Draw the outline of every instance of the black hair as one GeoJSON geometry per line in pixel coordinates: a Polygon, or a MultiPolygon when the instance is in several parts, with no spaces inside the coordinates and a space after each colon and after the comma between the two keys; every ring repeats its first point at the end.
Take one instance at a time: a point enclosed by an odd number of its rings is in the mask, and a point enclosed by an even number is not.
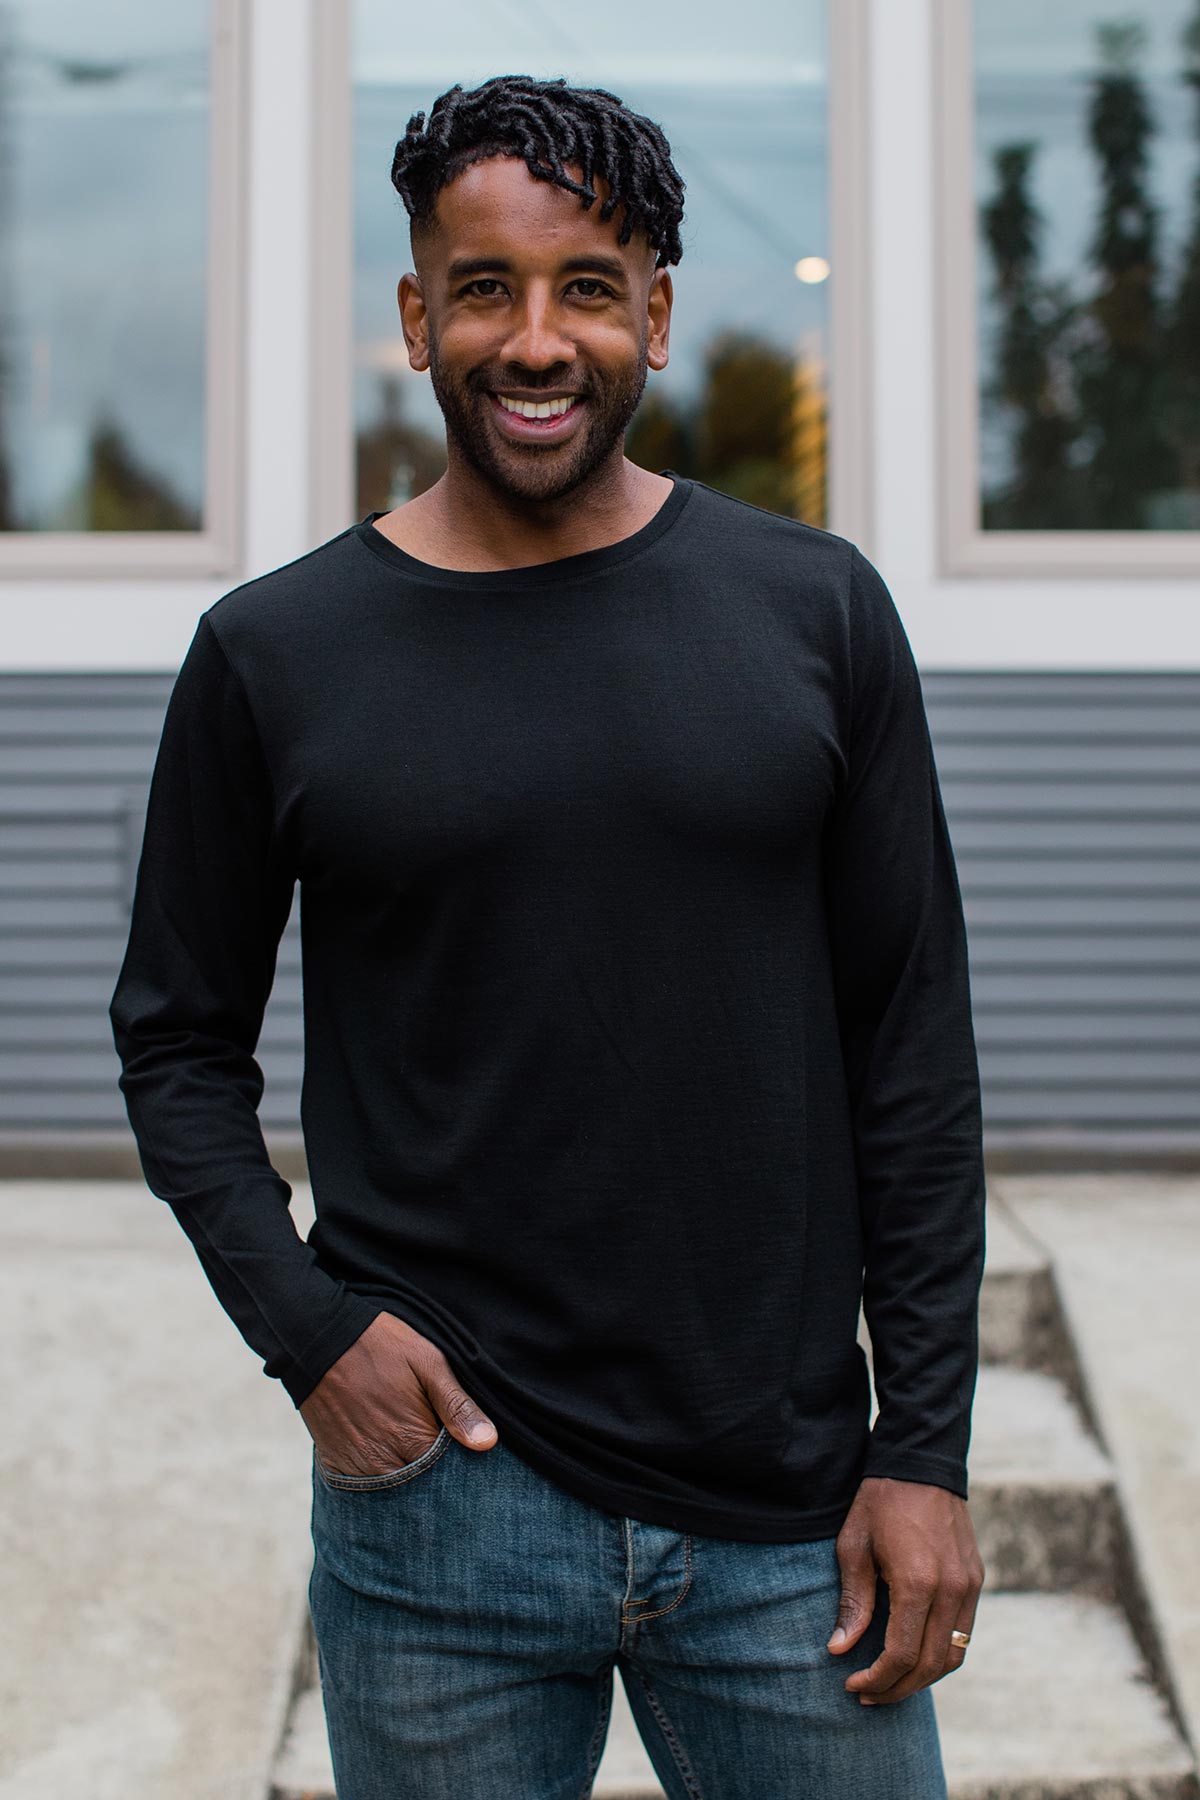
{"type": "Polygon", "coordinates": [[[564,77],[546,81],[522,74],[495,77],[468,92],[459,83],[435,99],[428,116],[419,111],[410,118],[404,137],[396,144],[390,178],[415,225],[431,223],[440,190],[472,163],[495,155],[521,157],[535,178],[549,181],[579,195],[586,211],[598,197],[592,184],[596,174],[603,177],[611,191],[598,216],[605,222],[622,203],[626,209],[618,241],[625,245],[639,228],[657,252],[656,268],[681,261],[680,225],[685,184],[672,163],[669,144],[660,127],[606,90],[570,87],[564,77]],[[567,160],[581,164],[583,180],[576,183],[563,166],[567,160]]]}

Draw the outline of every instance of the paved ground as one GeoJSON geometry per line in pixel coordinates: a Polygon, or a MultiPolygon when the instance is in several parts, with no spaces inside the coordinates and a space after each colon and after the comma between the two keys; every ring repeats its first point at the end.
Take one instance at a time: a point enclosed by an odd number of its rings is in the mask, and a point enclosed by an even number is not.
{"type": "Polygon", "coordinates": [[[4,1621],[0,1700],[0,1800],[262,1800],[283,1708],[311,1549],[308,1533],[310,1440],[287,1395],[264,1375],[215,1300],[194,1253],[168,1209],[139,1185],[114,1182],[13,1182],[0,1187],[0,1329],[5,1375],[5,1417],[0,1439],[0,1616],[4,1621]]]}
{"type": "MultiPolygon", "coordinates": [[[[0,1322],[8,1400],[0,1448],[0,1604],[6,1653],[0,1676],[0,1800],[163,1800],[262,1800],[284,1712],[308,1569],[309,1439],[285,1394],[265,1378],[211,1294],[192,1250],[168,1210],[135,1183],[32,1181],[0,1187],[0,1322]]],[[[1200,1178],[997,1177],[995,1187],[1052,1254],[1107,1446],[1115,1459],[1145,1575],[1193,1735],[1200,1725],[1200,1416],[1193,1385],[1200,1362],[1200,1309],[1195,1300],[1200,1234],[1200,1178]]],[[[308,1228],[308,1192],[297,1186],[295,1212],[301,1230],[308,1228]]]]}

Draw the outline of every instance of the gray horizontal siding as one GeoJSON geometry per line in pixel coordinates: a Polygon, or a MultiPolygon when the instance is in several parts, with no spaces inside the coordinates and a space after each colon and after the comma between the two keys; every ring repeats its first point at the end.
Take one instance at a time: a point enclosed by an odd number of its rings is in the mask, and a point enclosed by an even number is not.
{"type": "Polygon", "coordinates": [[[964,898],[988,1142],[994,1148],[1141,1145],[1151,1152],[1200,1149],[1200,674],[957,674],[937,671],[922,679],[964,898]]]}
{"type": "MultiPolygon", "coordinates": [[[[924,675],[926,701],[964,898],[989,1150],[1102,1152],[1117,1147],[1200,1155],[1200,675],[935,673],[924,675]]],[[[127,1134],[106,1010],[123,950],[150,771],[172,678],[167,675],[0,675],[0,1132],[47,1139],[127,1134]]],[[[298,908],[283,938],[260,1050],[267,1081],[262,1116],[269,1136],[296,1132],[302,1061],[298,908]]]]}

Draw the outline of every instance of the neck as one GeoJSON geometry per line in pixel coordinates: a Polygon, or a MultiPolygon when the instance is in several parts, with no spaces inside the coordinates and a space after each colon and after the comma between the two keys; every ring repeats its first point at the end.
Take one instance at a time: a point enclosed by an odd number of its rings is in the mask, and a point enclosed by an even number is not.
{"type": "Polygon", "coordinates": [[[419,501],[430,528],[459,554],[485,557],[502,565],[518,566],[556,559],[598,548],[630,534],[651,518],[670,490],[671,482],[628,461],[620,445],[585,481],[565,495],[546,500],[529,500],[506,493],[491,484],[449,446],[447,472],[419,501]]]}

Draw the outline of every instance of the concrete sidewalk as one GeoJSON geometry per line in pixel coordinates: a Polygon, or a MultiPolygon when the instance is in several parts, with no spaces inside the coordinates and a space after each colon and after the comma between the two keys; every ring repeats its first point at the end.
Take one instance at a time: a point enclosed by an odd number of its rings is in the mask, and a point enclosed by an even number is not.
{"type": "MultiPolygon", "coordinates": [[[[135,1182],[16,1182],[0,1187],[0,1323],[9,1374],[7,1415],[0,1441],[1,1598],[8,1658],[0,1685],[0,1800],[264,1800],[291,1689],[309,1569],[310,1440],[284,1391],[266,1379],[212,1295],[191,1247],[166,1207],[135,1182]]],[[[1200,1247],[1200,1178],[1001,1176],[989,1185],[1051,1255],[1104,1439],[1113,1458],[1181,1708],[1195,1740],[1200,1716],[1200,1413],[1191,1383],[1200,1359],[1200,1307],[1194,1302],[1200,1247]]],[[[311,1218],[309,1191],[297,1183],[293,1210],[302,1232],[311,1218]]]]}
{"type": "MultiPolygon", "coordinates": [[[[0,1602],[6,1656],[0,1684],[0,1800],[263,1800],[290,1687],[309,1566],[310,1438],[285,1392],[267,1379],[220,1307],[172,1213],[139,1183],[8,1182],[0,1188],[0,1316],[6,1395],[0,1446],[0,1602]]],[[[296,1189],[296,1217],[309,1196],[296,1189]]]]}

